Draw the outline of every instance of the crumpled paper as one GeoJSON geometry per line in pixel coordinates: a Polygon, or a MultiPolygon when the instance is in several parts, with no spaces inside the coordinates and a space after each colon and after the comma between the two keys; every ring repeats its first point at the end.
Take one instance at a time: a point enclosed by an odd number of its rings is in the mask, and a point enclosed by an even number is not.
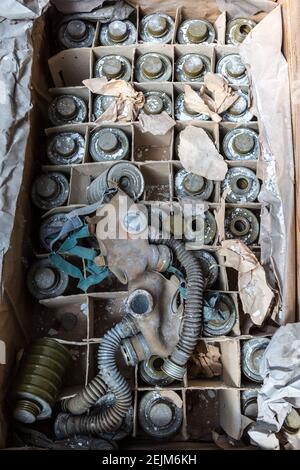
{"type": "Polygon", "coordinates": [[[230,108],[239,98],[239,95],[233,90],[225,79],[221,75],[208,72],[204,78],[204,86],[201,87],[200,91],[200,95],[193,90],[189,85],[184,85],[185,103],[189,109],[198,113],[203,113],[209,115],[212,120],[219,123],[222,119],[220,115],[230,108]]]}
{"type": "Polygon", "coordinates": [[[201,376],[208,378],[211,378],[222,375],[222,371],[221,354],[218,348],[212,344],[206,343],[201,340],[196,347],[193,354],[190,359],[189,364],[189,375],[195,378],[201,376]]]}
{"type": "Polygon", "coordinates": [[[84,80],[83,83],[92,93],[108,96],[114,96],[117,98],[99,118],[94,123],[111,122],[127,122],[134,121],[140,110],[143,108],[145,100],[143,93],[135,90],[131,84],[123,80],[117,80],[113,79],[109,81],[104,77],[102,78],[95,78],[84,80]]]}
{"type": "Polygon", "coordinates": [[[279,448],[279,441],[275,435],[281,428],[286,417],[290,412],[293,407],[300,408],[300,323],[295,323],[280,327],[272,338],[264,354],[260,367],[260,373],[264,379],[264,383],[258,394],[258,417],[257,424],[247,432],[253,442],[263,448],[274,449],[279,448]]]}
{"type": "Polygon", "coordinates": [[[173,118],[165,111],[157,115],[149,115],[143,112],[142,111],[139,115],[140,130],[144,133],[148,132],[154,135],[164,135],[168,133],[176,124],[173,118]]]}
{"type": "Polygon", "coordinates": [[[269,12],[273,10],[277,5],[274,1],[268,0],[216,0],[217,5],[220,11],[224,12],[225,10],[232,18],[241,17],[239,16],[246,17],[250,17],[260,12],[269,12]]]}
{"type": "Polygon", "coordinates": [[[96,0],[92,1],[84,0],[52,0],[52,2],[60,12],[65,13],[64,20],[68,20],[80,18],[88,21],[104,23],[115,20],[122,20],[128,18],[134,10],[134,8],[123,0],[118,0],[111,4],[101,6],[106,2],[103,0],[96,0]]]}
{"type": "Polygon", "coordinates": [[[281,7],[277,7],[259,23],[249,35],[240,47],[240,54],[247,67],[252,83],[253,102],[259,119],[259,128],[261,148],[261,154],[257,170],[258,175],[263,181],[259,199],[262,204],[260,226],[261,263],[267,270],[268,281],[272,287],[279,289],[281,296],[281,305],[275,319],[277,323],[282,324],[294,321],[296,312],[295,295],[296,266],[295,245],[295,211],[293,143],[291,123],[290,92],[288,70],[288,65],[282,53],[282,12],[281,7]]]}
{"type": "Polygon", "coordinates": [[[216,148],[213,142],[204,129],[189,125],[180,134],[180,139],[178,149],[178,155],[181,162],[186,171],[193,173],[214,181],[222,181],[225,177],[228,167],[222,156],[216,148]]]}
{"type": "Polygon", "coordinates": [[[243,243],[239,240],[223,240],[222,247],[218,250],[220,254],[225,257],[225,265],[238,271],[238,285],[239,293],[243,308],[244,313],[249,314],[253,323],[258,326],[262,325],[270,310],[274,297],[274,293],[267,283],[264,268],[262,267],[252,251],[243,243]]]}
{"type": "Polygon", "coordinates": [[[45,11],[49,4],[49,0],[1,0],[0,5],[0,17],[13,20],[29,20],[37,18],[45,11]]]}

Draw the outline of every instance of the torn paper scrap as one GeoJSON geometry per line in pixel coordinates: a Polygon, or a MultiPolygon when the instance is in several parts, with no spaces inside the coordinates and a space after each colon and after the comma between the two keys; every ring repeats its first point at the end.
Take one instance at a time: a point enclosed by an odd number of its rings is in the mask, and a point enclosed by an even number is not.
{"type": "Polygon", "coordinates": [[[258,394],[258,417],[257,424],[248,432],[253,442],[264,448],[278,448],[279,443],[275,433],[280,430],[287,416],[291,411],[293,406],[300,409],[300,323],[293,323],[279,328],[272,338],[264,354],[260,367],[260,373],[264,379],[264,383],[258,394]]]}
{"type": "Polygon", "coordinates": [[[226,28],[226,20],[227,22],[226,12],[223,12],[217,19],[214,24],[215,29],[217,34],[217,41],[218,43],[223,45],[225,44],[226,28]]]}
{"type": "Polygon", "coordinates": [[[269,0],[242,0],[244,1],[236,0],[216,0],[217,5],[220,11],[224,12],[226,11],[232,18],[241,17],[249,17],[254,15],[260,12],[269,12],[277,6],[276,2],[269,0]]]}
{"type": "Polygon", "coordinates": [[[164,135],[172,129],[176,124],[173,118],[171,118],[167,112],[163,110],[163,112],[157,115],[149,115],[143,112],[139,116],[139,120],[142,132],[144,133],[148,132],[154,135],[164,135]]]}
{"type": "Polygon", "coordinates": [[[226,240],[222,242],[222,246],[219,250],[220,254],[225,257],[225,265],[233,268],[238,271],[238,283],[239,293],[244,312],[250,315],[252,322],[256,325],[261,326],[270,310],[274,297],[274,293],[267,283],[266,276],[264,269],[259,262],[252,251],[243,243],[239,240],[226,240]]]}
{"type": "Polygon", "coordinates": [[[201,97],[211,110],[218,114],[222,114],[227,110],[239,99],[239,95],[231,88],[226,80],[221,75],[208,72],[204,78],[204,85],[200,92],[201,97]]]}
{"type": "Polygon", "coordinates": [[[180,133],[180,137],[178,149],[178,155],[181,162],[186,171],[193,173],[214,181],[220,181],[224,180],[228,167],[221,154],[220,155],[213,142],[204,129],[193,126],[188,126],[180,133]]]}
{"type": "Polygon", "coordinates": [[[205,114],[209,116],[213,121],[218,122],[222,120],[220,116],[210,109],[207,104],[203,101],[202,97],[189,85],[184,85],[184,103],[188,110],[201,114],[205,114]]]}
{"type": "Polygon", "coordinates": [[[96,94],[116,97],[116,101],[111,104],[99,118],[95,122],[97,124],[105,122],[130,122],[135,120],[140,110],[143,108],[145,100],[143,93],[134,89],[132,85],[124,80],[116,80],[114,79],[109,81],[105,78],[101,77],[102,78],[96,78],[84,80],[83,83],[91,92],[96,94]]]}

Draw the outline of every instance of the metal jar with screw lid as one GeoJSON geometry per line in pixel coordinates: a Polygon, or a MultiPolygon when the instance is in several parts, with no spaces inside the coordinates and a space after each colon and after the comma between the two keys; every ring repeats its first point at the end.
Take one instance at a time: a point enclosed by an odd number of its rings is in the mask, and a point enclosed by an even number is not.
{"type": "Polygon", "coordinates": [[[47,338],[41,338],[34,342],[29,351],[21,362],[13,392],[15,397],[14,418],[19,421],[26,424],[31,424],[38,420],[49,418],[51,416],[53,407],[60,391],[65,373],[70,360],[70,353],[63,345],[53,339],[47,338]]]}
{"type": "Polygon", "coordinates": [[[207,73],[211,70],[211,66],[210,59],[203,55],[195,53],[189,53],[179,57],[175,64],[175,80],[179,82],[202,82],[206,73],[207,73]]]}
{"type": "Polygon", "coordinates": [[[166,386],[174,382],[174,379],[170,377],[162,370],[162,366],[164,362],[164,359],[156,355],[152,355],[149,359],[142,362],[139,367],[139,374],[142,380],[147,384],[155,386],[166,386]]]}
{"type": "Polygon", "coordinates": [[[208,210],[203,214],[197,214],[185,217],[184,222],[184,233],[186,241],[197,242],[203,245],[209,245],[213,243],[216,237],[217,231],[217,226],[216,221],[212,213],[208,210]]]}
{"type": "Polygon", "coordinates": [[[100,34],[99,36],[100,44],[104,46],[123,45],[130,45],[135,44],[137,37],[137,31],[135,25],[131,21],[127,20],[115,20],[110,23],[101,25],[100,34]]]}
{"type": "Polygon", "coordinates": [[[100,58],[96,61],[95,68],[95,77],[106,77],[108,80],[113,79],[121,79],[127,81],[131,81],[131,64],[129,60],[124,56],[112,54],[100,58]]]}
{"type": "Polygon", "coordinates": [[[227,26],[226,35],[226,43],[231,44],[235,46],[239,46],[246,38],[251,31],[255,28],[256,22],[248,18],[236,18],[229,22],[227,26]]]}
{"type": "Polygon", "coordinates": [[[216,72],[221,75],[231,84],[239,86],[249,85],[249,79],[246,67],[242,60],[241,56],[238,54],[228,54],[219,60],[216,67],[216,72]]]}
{"type": "Polygon", "coordinates": [[[196,199],[204,200],[208,200],[211,196],[214,189],[214,185],[213,181],[207,179],[199,175],[189,172],[184,169],[182,169],[177,172],[175,179],[175,193],[178,198],[188,197],[192,197],[196,199]]]}
{"type": "Polygon", "coordinates": [[[145,186],[143,175],[137,166],[132,163],[126,162],[117,162],[97,177],[87,188],[87,199],[90,204],[97,202],[102,199],[106,190],[111,187],[111,183],[117,184],[128,196],[136,200],[142,196],[145,186]]]}
{"type": "Polygon", "coordinates": [[[159,91],[149,91],[144,93],[145,101],[144,105],[143,110],[147,115],[156,115],[160,114],[164,111],[171,116],[172,112],[172,102],[170,97],[165,92],[159,91]]]}
{"type": "Polygon", "coordinates": [[[212,43],[215,41],[216,35],[214,27],[211,23],[205,20],[197,19],[185,20],[179,27],[177,35],[177,39],[179,44],[189,44],[212,43]]]}
{"type": "Polygon", "coordinates": [[[55,135],[47,138],[47,146],[46,150],[47,156],[50,162],[55,165],[61,165],[78,164],[82,162],[84,157],[85,145],[85,140],[83,136],[78,132],[61,132],[55,135]]]}
{"type": "Polygon", "coordinates": [[[95,35],[95,24],[84,20],[78,19],[74,19],[72,20],[63,22],[60,26],[58,32],[58,40],[59,44],[62,49],[66,49],[88,47],[92,46],[95,35]]]}
{"type": "Polygon", "coordinates": [[[102,116],[103,114],[112,104],[117,102],[117,98],[115,96],[105,95],[98,95],[94,98],[93,107],[93,113],[94,119],[96,119],[102,116]]]}
{"type": "Polygon", "coordinates": [[[240,96],[237,100],[223,115],[223,121],[236,122],[250,122],[254,117],[252,113],[249,108],[249,98],[248,93],[242,90],[237,90],[236,93],[240,96]]]}
{"type": "Polygon", "coordinates": [[[300,415],[298,411],[294,408],[293,408],[289,414],[287,416],[283,424],[283,429],[289,434],[297,434],[300,430],[300,415]]]}
{"type": "Polygon", "coordinates": [[[258,135],[254,130],[246,128],[238,128],[231,131],[227,132],[223,140],[222,145],[223,150],[225,157],[229,160],[236,161],[257,160],[259,156],[260,150],[259,139],[258,135]]]}
{"type": "Polygon", "coordinates": [[[172,436],[178,432],[181,426],[183,418],[183,407],[182,400],[178,394],[173,391],[169,390],[167,395],[164,394],[158,391],[151,391],[145,394],[140,401],[138,411],[139,423],[144,432],[157,439],[166,439],[172,436]]]}
{"type": "Polygon", "coordinates": [[[166,44],[171,42],[173,37],[175,27],[173,18],[167,14],[160,12],[149,14],[142,18],[139,29],[140,33],[140,37],[143,42],[153,42],[157,43],[166,44]]]}
{"type": "Polygon", "coordinates": [[[210,120],[210,116],[206,114],[200,113],[198,113],[190,109],[185,102],[185,93],[180,93],[177,97],[175,101],[175,119],[181,121],[195,120],[204,121],[208,121],[210,120]]]}
{"type": "Polygon", "coordinates": [[[172,68],[171,61],[167,55],[163,54],[154,52],[150,52],[139,56],[136,62],[136,69],[135,73],[137,82],[165,81],[169,81],[172,76],[172,68]]]}
{"type": "Polygon", "coordinates": [[[259,383],[263,383],[263,379],[260,373],[260,365],[263,358],[264,353],[270,341],[268,338],[256,338],[245,341],[242,346],[242,371],[245,376],[252,381],[259,383]]]}
{"type": "Polygon", "coordinates": [[[226,211],[225,218],[225,234],[227,239],[238,239],[244,243],[250,245],[257,241],[259,234],[259,222],[255,214],[251,210],[244,208],[234,208],[226,211]]]}
{"type": "Polygon", "coordinates": [[[234,301],[230,295],[220,292],[206,293],[204,297],[203,318],[203,334],[208,337],[221,336],[226,336],[231,332],[237,320],[237,313],[234,301]]]}
{"type": "Polygon", "coordinates": [[[205,289],[209,289],[212,288],[218,279],[219,273],[219,268],[218,263],[213,254],[204,250],[199,251],[194,251],[192,252],[197,259],[199,259],[203,273],[205,282],[205,289]]]}
{"type": "Polygon", "coordinates": [[[229,190],[225,200],[230,203],[248,203],[256,201],[260,191],[260,184],[258,179],[256,175],[253,171],[248,168],[244,167],[235,167],[229,169],[227,173],[225,178],[222,183],[222,192],[229,190]]]}
{"type": "Polygon", "coordinates": [[[43,299],[57,297],[64,293],[68,286],[69,278],[67,274],[61,271],[48,259],[42,259],[35,262],[30,268],[27,275],[27,285],[31,295],[37,299],[43,299]]]}
{"type": "Polygon", "coordinates": [[[126,134],[122,129],[114,127],[104,127],[92,133],[90,140],[89,149],[91,156],[94,161],[111,161],[127,159],[129,157],[129,153],[130,147],[129,140],[126,134]]]}
{"type": "Polygon", "coordinates": [[[258,415],[257,395],[257,391],[253,390],[246,390],[241,392],[241,399],[242,411],[243,415],[253,420],[256,420],[258,415]]]}
{"type": "Polygon", "coordinates": [[[68,180],[64,174],[57,172],[50,172],[40,175],[33,183],[31,193],[32,201],[35,205],[37,207],[43,210],[49,210],[55,207],[61,206],[67,201],[69,194],[69,184],[68,180]]]}
{"type": "Polygon", "coordinates": [[[48,116],[52,124],[56,126],[59,126],[67,124],[72,124],[85,122],[87,118],[87,107],[85,101],[81,97],[73,95],[60,95],[56,97],[51,103],[48,110],[48,116]]]}

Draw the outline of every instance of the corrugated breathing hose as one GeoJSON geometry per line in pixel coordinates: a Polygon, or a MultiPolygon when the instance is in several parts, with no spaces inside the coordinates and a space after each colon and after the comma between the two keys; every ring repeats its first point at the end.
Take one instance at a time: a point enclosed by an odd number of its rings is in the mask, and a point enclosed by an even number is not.
{"type": "Polygon", "coordinates": [[[75,397],[63,403],[63,409],[70,411],[74,414],[60,413],[55,421],[55,429],[56,435],[60,438],[77,434],[85,434],[99,435],[114,431],[119,427],[131,406],[131,390],[127,382],[120,373],[116,363],[116,353],[119,349],[121,341],[125,338],[137,334],[138,330],[129,316],[106,333],[100,343],[98,353],[98,363],[99,373],[81,393],[75,397]],[[91,416],[73,416],[87,410],[87,408],[95,404],[101,396],[105,396],[106,390],[115,395],[115,401],[111,407],[105,408],[100,410],[99,414],[91,416]]]}
{"type": "Polygon", "coordinates": [[[186,250],[182,242],[173,238],[159,239],[150,237],[150,242],[156,244],[162,244],[168,246],[173,252],[185,271],[186,275],[186,297],[182,329],[180,336],[179,341],[171,355],[165,360],[162,369],[167,375],[177,380],[182,380],[186,370],[186,365],[196,346],[201,334],[202,328],[202,315],[203,301],[204,279],[202,269],[199,260],[195,258],[191,252],[186,250]]]}

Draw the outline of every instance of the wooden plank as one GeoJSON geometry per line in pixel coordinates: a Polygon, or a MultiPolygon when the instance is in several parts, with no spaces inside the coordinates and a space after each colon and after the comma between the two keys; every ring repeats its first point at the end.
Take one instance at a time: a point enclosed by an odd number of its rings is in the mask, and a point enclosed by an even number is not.
{"type": "Polygon", "coordinates": [[[297,245],[296,249],[297,255],[297,319],[300,320],[300,30],[299,26],[300,22],[300,2],[293,0],[281,0],[284,24],[284,52],[288,62],[289,67],[291,95],[293,136],[295,163],[295,172],[296,186],[295,190],[296,206],[296,212],[295,216],[297,245]]]}

